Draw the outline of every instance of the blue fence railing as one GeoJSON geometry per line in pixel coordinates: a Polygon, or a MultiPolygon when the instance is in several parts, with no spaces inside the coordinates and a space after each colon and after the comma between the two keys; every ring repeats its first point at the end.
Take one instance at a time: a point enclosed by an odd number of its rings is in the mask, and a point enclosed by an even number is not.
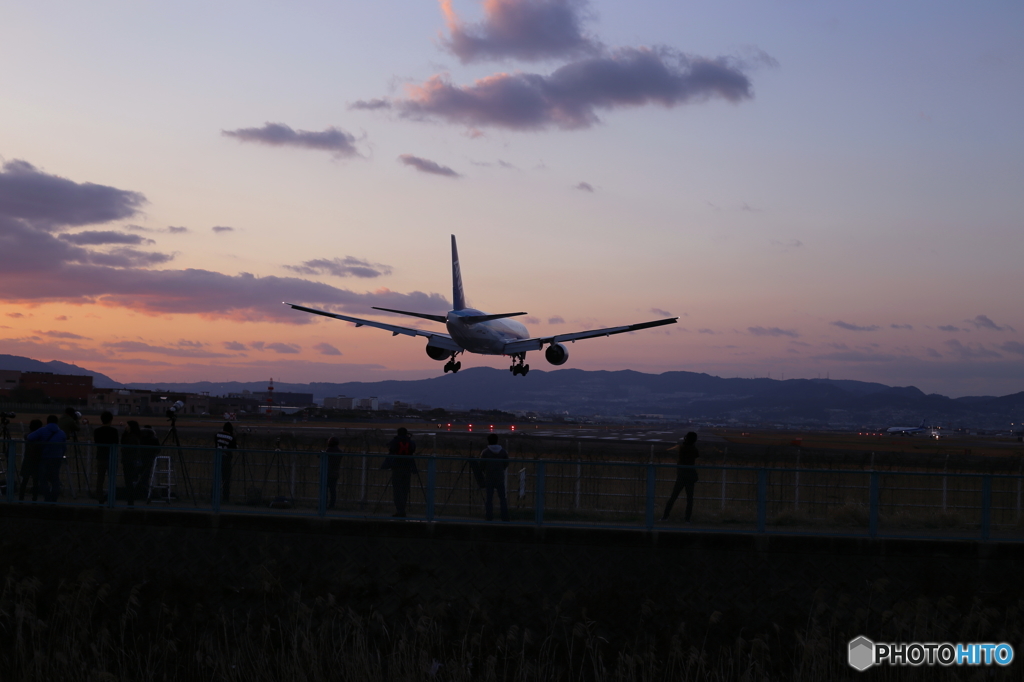
{"type": "MultiPolygon", "coordinates": [[[[64,456],[49,464],[21,440],[0,441],[4,453],[0,481],[6,503],[101,504],[109,509],[134,504],[161,505],[181,509],[361,517],[401,515],[432,521],[472,521],[484,518],[488,486],[480,487],[479,459],[435,454],[416,455],[406,474],[401,466],[386,468],[386,454],[365,452],[330,453],[178,447],[110,446],[108,452],[92,443],[67,443],[64,456]]],[[[949,472],[843,470],[726,466],[697,466],[691,529],[810,533],[1024,540],[1024,476],[949,472]]],[[[678,529],[686,522],[687,496],[684,485],[664,527],[658,522],[674,489],[679,466],[661,463],[582,460],[513,459],[491,471],[493,519],[502,519],[499,489],[506,491],[507,520],[515,524],[604,526],[678,529]]]]}

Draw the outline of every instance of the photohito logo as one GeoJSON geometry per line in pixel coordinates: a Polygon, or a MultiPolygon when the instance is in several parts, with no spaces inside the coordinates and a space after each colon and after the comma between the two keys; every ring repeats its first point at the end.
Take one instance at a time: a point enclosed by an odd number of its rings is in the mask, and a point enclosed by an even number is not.
{"type": "Polygon", "coordinates": [[[944,666],[959,665],[970,665],[975,666],[990,665],[1007,666],[1013,661],[1014,651],[1011,645],[1002,643],[876,643],[863,636],[859,636],[848,643],[848,662],[851,667],[859,671],[863,671],[875,665],[885,664],[899,666],[940,665],[944,666]]]}

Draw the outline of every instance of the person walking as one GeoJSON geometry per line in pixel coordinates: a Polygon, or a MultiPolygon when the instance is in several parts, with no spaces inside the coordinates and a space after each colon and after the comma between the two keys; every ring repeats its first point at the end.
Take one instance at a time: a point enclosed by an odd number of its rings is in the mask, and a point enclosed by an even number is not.
{"type": "Polygon", "coordinates": [[[485,487],[485,513],[487,521],[493,521],[493,496],[496,491],[499,500],[501,520],[505,522],[509,522],[509,516],[504,478],[509,459],[507,451],[498,443],[498,436],[494,434],[488,434],[488,445],[481,453],[483,475],[485,487]]]}
{"type": "Polygon", "coordinates": [[[391,440],[388,446],[389,455],[381,466],[382,469],[390,469],[394,503],[396,511],[392,516],[396,518],[406,518],[406,506],[410,489],[411,475],[418,472],[413,456],[416,450],[416,444],[408,434],[408,430],[404,427],[399,427],[396,437],[391,440]]]}
{"type": "MultiPolygon", "coordinates": [[[[21,468],[21,483],[19,491],[19,500],[24,501],[29,478],[32,480],[32,502],[37,501],[40,490],[40,482],[41,452],[42,446],[40,442],[29,441],[26,436],[25,450],[21,468]]],[[[29,425],[29,433],[35,432],[43,427],[43,422],[38,419],[32,419],[29,425]]]]}
{"type": "Polygon", "coordinates": [[[45,426],[30,433],[26,437],[26,441],[41,443],[40,460],[41,492],[46,502],[56,502],[61,494],[60,471],[65,456],[67,437],[58,425],[58,417],[54,415],[49,415],[45,426]]]}
{"type": "Polygon", "coordinates": [[[336,488],[339,477],[342,457],[338,437],[332,436],[327,440],[327,446],[325,451],[328,459],[327,464],[327,484],[328,500],[327,509],[334,509],[336,504],[336,488]]]}
{"type": "Polygon", "coordinates": [[[104,411],[101,415],[101,425],[94,430],[93,437],[95,448],[97,471],[97,478],[95,496],[101,505],[107,500],[103,492],[104,485],[108,476],[111,445],[119,445],[120,435],[116,428],[112,426],[113,416],[110,411],[104,411]]]}
{"type": "Polygon", "coordinates": [[[216,446],[221,452],[221,475],[222,481],[221,504],[228,503],[230,499],[230,494],[233,454],[237,448],[237,444],[233,432],[233,426],[231,422],[225,422],[221,432],[216,434],[216,446]]]}
{"type": "Polygon", "coordinates": [[[675,446],[668,450],[673,450],[678,448],[677,477],[672,493],[666,504],[662,519],[662,522],[668,520],[672,507],[681,492],[685,487],[687,498],[685,520],[689,524],[693,508],[695,484],[699,478],[695,466],[695,459],[700,456],[696,446],[697,434],[691,431],[675,446]]]}

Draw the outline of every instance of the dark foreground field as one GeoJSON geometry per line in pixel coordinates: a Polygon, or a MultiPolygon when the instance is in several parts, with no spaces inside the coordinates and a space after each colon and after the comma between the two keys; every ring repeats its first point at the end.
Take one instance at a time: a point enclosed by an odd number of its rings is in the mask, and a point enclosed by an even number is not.
{"type": "MultiPolygon", "coordinates": [[[[0,630],[0,669],[3,680],[776,680],[863,679],[846,665],[846,642],[862,633],[876,641],[1009,642],[1024,653],[1024,591],[1020,579],[1024,555],[1019,547],[989,543],[698,535],[568,529],[547,529],[290,519],[0,505],[0,630]]],[[[1002,670],[961,668],[877,669],[865,674],[875,679],[994,679],[1023,679],[1021,662],[1002,670]]]]}

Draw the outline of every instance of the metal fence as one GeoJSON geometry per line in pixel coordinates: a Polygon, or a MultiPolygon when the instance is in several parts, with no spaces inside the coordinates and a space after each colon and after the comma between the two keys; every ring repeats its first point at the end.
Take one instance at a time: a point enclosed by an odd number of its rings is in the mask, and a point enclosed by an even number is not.
{"type": "MultiPolygon", "coordinates": [[[[658,528],[769,533],[793,533],[1023,540],[1022,499],[1024,476],[970,473],[820,469],[743,466],[698,466],[692,524],[682,524],[687,494],[683,492],[668,522],[658,528]]],[[[324,453],[254,449],[226,450],[173,446],[129,449],[111,445],[110,462],[101,481],[95,444],[71,442],[60,466],[60,504],[124,506],[134,497],[134,504],[198,510],[352,517],[388,517],[395,510],[392,472],[382,467],[387,455],[373,452],[324,453]]],[[[503,475],[511,523],[654,528],[675,483],[678,467],[667,463],[580,460],[511,459],[503,475]]],[[[410,477],[407,516],[428,521],[482,521],[485,492],[475,481],[472,456],[416,455],[417,472],[410,477]]],[[[0,485],[7,503],[45,503],[33,490],[45,474],[25,459],[24,441],[4,441],[0,485]]],[[[499,516],[497,498],[493,515],[499,516]]]]}

